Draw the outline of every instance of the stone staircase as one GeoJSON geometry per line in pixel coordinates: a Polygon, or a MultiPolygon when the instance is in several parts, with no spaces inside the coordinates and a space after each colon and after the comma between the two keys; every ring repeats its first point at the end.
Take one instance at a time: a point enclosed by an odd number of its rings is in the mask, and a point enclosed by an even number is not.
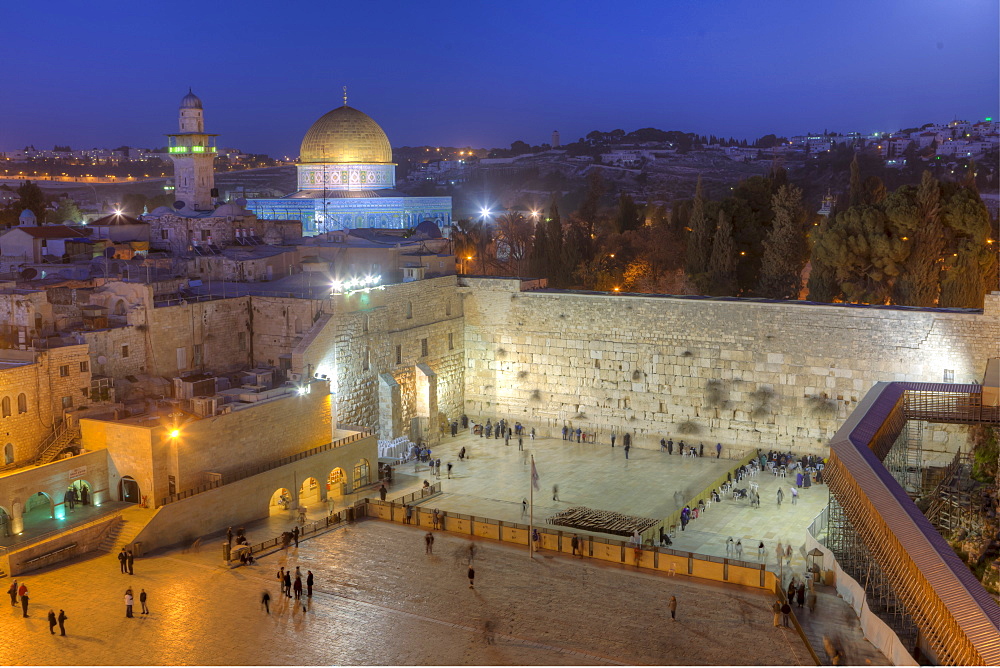
{"type": "Polygon", "coordinates": [[[58,428],[43,444],[41,452],[34,462],[36,466],[42,465],[52,461],[75,439],[79,439],[81,435],[80,426],[76,425],[72,427],[64,427],[58,428]]]}
{"type": "Polygon", "coordinates": [[[156,510],[143,508],[136,506],[123,511],[119,521],[115,523],[108,529],[98,547],[97,551],[107,553],[117,553],[123,548],[133,543],[135,538],[139,535],[155,514],[156,510]]]}

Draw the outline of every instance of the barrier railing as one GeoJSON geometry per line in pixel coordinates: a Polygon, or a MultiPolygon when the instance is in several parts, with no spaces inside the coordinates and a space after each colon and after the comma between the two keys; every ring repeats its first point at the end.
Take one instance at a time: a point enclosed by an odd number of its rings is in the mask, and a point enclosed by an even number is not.
{"type": "Polygon", "coordinates": [[[371,431],[365,430],[317,447],[276,460],[229,471],[221,473],[221,478],[162,498],[159,505],[162,506],[221,486],[230,484],[321,453],[333,449],[352,443],[372,435],[371,431]]]}

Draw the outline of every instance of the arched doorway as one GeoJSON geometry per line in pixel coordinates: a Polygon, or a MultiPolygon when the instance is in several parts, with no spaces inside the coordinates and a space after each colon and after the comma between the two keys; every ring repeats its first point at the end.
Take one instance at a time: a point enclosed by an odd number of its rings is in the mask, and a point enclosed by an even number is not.
{"type": "Polygon", "coordinates": [[[72,481],[70,486],[76,493],[77,502],[81,505],[86,506],[94,504],[93,488],[89,482],[82,479],[78,479],[73,481],[72,481]]]}
{"type": "Polygon", "coordinates": [[[54,505],[50,497],[43,492],[38,492],[28,497],[24,506],[24,511],[22,515],[22,524],[24,529],[34,529],[54,518],[54,505]]]}
{"type": "Polygon", "coordinates": [[[299,506],[305,506],[322,501],[322,491],[319,483],[314,477],[310,477],[303,481],[299,491],[299,506]]]}
{"type": "Polygon", "coordinates": [[[332,496],[337,497],[342,497],[343,493],[343,487],[347,480],[346,472],[341,468],[333,468],[328,477],[327,486],[327,492],[328,498],[332,496]]]}
{"type": "Polygon", "coordinates": [[[125,476],[118,482],[119,500],[130,503],[138,503],[141,501],[139,485],[135,479],[129,476],[125,476]]]}
{"type": "Polygon", "coordinates": [[[269,502],[269,514],[283,514],[292,507],[292,496],[288,489],[284,488],[278,488],[272,495],[269,502]]]}
{"type": "Polygon", "coordinates": [[[0,507],[0,537],[10,537],[12,534],[12,519],[9,513],[2,507],[0,507]]]}
{"type": "Polygon", "coordinates": [[[353,489],[356,490],[366,485],[370,484],[370,466],[367,459],[362,459],[354,466],[353,489]]]}

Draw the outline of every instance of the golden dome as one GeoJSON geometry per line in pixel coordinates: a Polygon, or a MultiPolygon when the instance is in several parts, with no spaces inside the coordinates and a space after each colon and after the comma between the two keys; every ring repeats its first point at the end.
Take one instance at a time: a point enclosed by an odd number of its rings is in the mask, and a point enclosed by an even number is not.
{"type": "Polygon", "coordinates": [[[302,142],[300,152],[300,163],[385,164],[392,164],[392,151],[388,138],[380,126],[366,114],[345,104],[329,112],[316,121],[307,132],[302,142]]]}

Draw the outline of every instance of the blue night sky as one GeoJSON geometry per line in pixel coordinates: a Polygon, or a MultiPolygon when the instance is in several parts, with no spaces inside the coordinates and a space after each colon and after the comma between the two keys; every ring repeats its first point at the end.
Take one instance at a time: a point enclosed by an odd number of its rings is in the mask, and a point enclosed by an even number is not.
{"type": "Polygon", "coordinates": [[[171,1],[87,2],[5,2],[0,57],[6,72],[0,104],[0,148],[70,146],[163,145],[162,135],[176,130],[176,108],[190,85],[205,103],[206,131],[220,133],[219,144],[254,152],[297,155],[302,136],[314,120],[341,102],[341,85],[348,85],[351,104],[382,124],[393,145],[507,146],[517,138],[535,144],[548,141],[555,128],[568,143],[594,129],[655,127],[750,139],[770,132],[787,135],[824,130],[888,131],[929,122],[997,116],[1000,74],[1000,19],[997,0],[765,1],[519,2],[456,1],[384,2],[171,1]]]}

